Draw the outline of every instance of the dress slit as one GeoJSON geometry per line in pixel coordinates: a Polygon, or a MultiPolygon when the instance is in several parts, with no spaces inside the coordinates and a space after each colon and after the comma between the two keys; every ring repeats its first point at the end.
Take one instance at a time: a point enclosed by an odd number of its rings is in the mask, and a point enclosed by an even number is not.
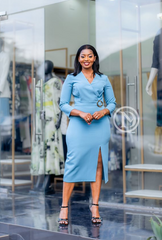
{"type": "MultiPolygon", "coordinates": [[[[97,174],[98,158],[100,150],[101,151],[102,167],[102,180],[105,180],[105,184],[108,180],[108,144],[104,144],[106,145],[100,145],[98,149],[97,162],[96,166],[96,170],[95,173],[97,174]]],[[[95,178],[96,180],[96,176],[95,174],[95,178]]]]}

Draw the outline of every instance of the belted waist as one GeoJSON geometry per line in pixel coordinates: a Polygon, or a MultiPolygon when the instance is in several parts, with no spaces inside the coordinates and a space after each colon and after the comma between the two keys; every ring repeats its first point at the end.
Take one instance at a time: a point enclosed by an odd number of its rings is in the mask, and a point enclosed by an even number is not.
{"type": "Polygon", "coordinates": [[[82,102],[84,101],[80,102],[77,102],[73,105],[76,106],[95,106],[102,107],[104,105],[102,100],[97,100],[99,101],[87,102],[89,101],[82,102]]]}
{"type": "Polygon", "coordinates": [[[83,105],[95,105],[96,107],[97,103],[98,102],[82,102],[78,103],[78,102],[74,104],[79,106],[80,104],[80,106],[83,105]]]}

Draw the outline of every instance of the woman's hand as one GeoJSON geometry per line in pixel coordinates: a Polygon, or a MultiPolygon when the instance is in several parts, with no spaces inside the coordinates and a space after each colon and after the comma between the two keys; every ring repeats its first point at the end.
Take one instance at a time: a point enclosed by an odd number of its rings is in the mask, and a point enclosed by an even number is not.
{"type": "Polygon", "coordinates": [[[104,110],[97,111],[92,115],[93,117],[93,119],[98,120],[104,116],[110,113],[108,109],[102,109],[104,110]]]}
{"type": "Polygon", "coordinates": [[[93,116],[89,113],[81,112],[80,115],[81,118],[85,120],[88,124],[92,124],[91,123],[93,119],[93,116]]]}

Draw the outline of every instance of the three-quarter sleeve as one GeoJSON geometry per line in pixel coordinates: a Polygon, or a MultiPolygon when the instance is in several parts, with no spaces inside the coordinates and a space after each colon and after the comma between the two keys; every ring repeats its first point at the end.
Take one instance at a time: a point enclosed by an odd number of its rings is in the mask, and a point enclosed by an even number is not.
{"type": "Polygon", "coordinates": [[[70,116],[70,112],[75,108],[69,105],[71,104],[69,104],[71,99],[72,89],[73,88],[72,79],[69,74],[67,77],[68,78],[66,78],[62,88],[61,96],[60,101],[60,107],[61,111],[63,111],[68,117],[70,116]]]}
{"type": "Polygon", "coordinates": [[[116,105],[116,101],[112,87],[110,82],[106,76],[106,83],[104,89],[104,95],[105,101],[107,105],[106,108],[110,111],[110,115],[111,117],[112,113],[115,109],[116,105]]]}

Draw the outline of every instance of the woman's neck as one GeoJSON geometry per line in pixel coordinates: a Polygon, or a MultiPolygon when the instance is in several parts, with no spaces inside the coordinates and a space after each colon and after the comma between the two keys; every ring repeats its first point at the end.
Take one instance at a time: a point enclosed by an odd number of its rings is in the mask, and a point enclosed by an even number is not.
{"type": "Polygon", "coordinates": [[[93,69],[92,68],[88,69],[86,69],[82,68],[82,73],[88,75],[93,75],[93,69]]]}

